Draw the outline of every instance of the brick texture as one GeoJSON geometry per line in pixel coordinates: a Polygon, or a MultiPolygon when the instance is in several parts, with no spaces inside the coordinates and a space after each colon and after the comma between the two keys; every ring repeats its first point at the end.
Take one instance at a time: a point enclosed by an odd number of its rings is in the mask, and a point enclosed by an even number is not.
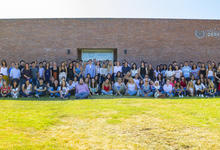
{"type": "Polygon", "coordinates": [[[12,19],[0,20],[0,58],[10,61],[18,61],[22,59],[29,61],[37,59],[39,61],[44,60],[55,61],[59,62],[68,59],[77,59],[77,48],[117,48],[117,59],[120,60],[126,59],[130,62],[135,62],[139,63],[142,59],[153,64],[168,63],[174,60],[181,62],[185,60],[203,61],[213,60],[219,63],[220,59],[220,37],[207,37],[199,39],[194,35],[195,30],[206,30],[213,29],[220,30],[220,20],[192,20],[170,19],[86,19],[12,19]],[[71,50],[70,56],[66,53],[67,48],[71,50]],[[123,54],[125,49],[127,49],[127,54],[123,54]]]}

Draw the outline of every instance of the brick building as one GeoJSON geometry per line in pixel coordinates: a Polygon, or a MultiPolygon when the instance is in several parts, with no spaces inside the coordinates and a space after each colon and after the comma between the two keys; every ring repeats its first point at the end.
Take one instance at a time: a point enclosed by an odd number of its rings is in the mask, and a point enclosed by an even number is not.
{"type": "Polygon", "coordinates": [[[0,20],[0,57],[9,61],[18,61],[21,59],[31,61],[36,59],[40,61],[46,59],[52,61],[60,61],[68,59],[75,59],[79,58],[85,60],[89,58],[122,60],[125,59],[131,62],[135,62],[139,63],[142,59],[153,64],[168,63],[174,60],[181,62],[185,60],[204,61],[213,60],[219,63],[220,59],[220,20],[201,20],[167,19],[90,19],[84,18],[86,19],[6,19],[0,20]]]}

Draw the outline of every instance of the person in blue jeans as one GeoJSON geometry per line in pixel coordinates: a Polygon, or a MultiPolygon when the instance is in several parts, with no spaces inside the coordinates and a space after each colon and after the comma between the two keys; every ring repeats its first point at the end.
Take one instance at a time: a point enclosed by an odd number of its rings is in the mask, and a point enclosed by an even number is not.
{"type": "Polygon", "coordinates": [[[76,99],[84,99],[89,97],[90,93],[89,89],[87,84],[84,83],[83,78],[80,78],[79,82],[76,86],[76,91],[75,95],[76,99]]]}
{"type": "Polygon", "coordinates": [[[163,94],[166,94],[166,96],[170,97],[174,96],[173,92],[173,88],[171,84],[170,85],[170,81],[171,80],[167,79],[166,83],[163,87],[163,94]]]}
{"type": "Polygon", "coordinates": [[[69,88],[68,88],[65,80],[62,80],[61,83],[59,90],[60,92],[60,98],[65,99],[70,98],[70,95],[69,88]]]}
{"type": "Polygon", "coordinates": [[[111,84],[108,78],[103,82],[102,87],[102,91],[101,89],[102,95],[112,95],[113,93],[111,84]]]}
{"type": "Polygon", "coordinates": [[[128,82],[126,86],[127,88],[126,95],[133,96],[137,94],[137,86],[133,79],[131,77],[130,79],[129,77],[128,82]]]}
{"type": "Polygon", "coordinates": [[[47,87],[46,86],[44,83],[43,79],[41,77],[39,80],[39,85],[38,83],[35,87],[35,95],[38,99],[40,96],[45,96],[46,94],[47,87]]]}
{"type": "Polygon", "coordinates": [[[143,96],[148,97],[149,97],[153,95],[153,93],[151,89],[151,85],[150,85],[148,80],[145,80],[144,84],[143,84],[141,89],[142,89],[139,94],[141,94],[139,95],[145,97],[143,96]]]}
{"type": "Polygon", "coordinates": [[[51,98],[60,97],[60,89],[58,80],[55,80],[53,84],[52,82],[52,84],[49,88],[48,90],[51,98]]]}

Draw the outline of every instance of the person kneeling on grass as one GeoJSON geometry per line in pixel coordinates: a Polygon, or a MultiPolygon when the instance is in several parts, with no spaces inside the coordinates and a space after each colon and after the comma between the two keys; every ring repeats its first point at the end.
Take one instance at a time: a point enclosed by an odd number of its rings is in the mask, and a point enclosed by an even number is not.
{"type": "Polygon", "coordinates": [[[113,93],[111,84],[108,78],[103,82],[102,87],[102,91],[101,89],[102,95],[112,95],[113,93]]]}
{"type": "Polygon", "coordinates": [[[50,94],[50,98],[60,97],[60,89],[58,80],[55,80],[53,84],[52,82],[52,84],[49,88],[49,90],[48,90],[50,94]]]}
{"type": "Polygon", "coordinates": [[[171,80],[167,79],[166,83],[163,87],[163,93],[167,95],[165,96],[172,97],[174,95],[173,92],[173,88],[171,84],[170,85],[170,81],[171,80]]]}
{"type": "Polygon", "coordinates": [[[36,88],[34,88],[36,92],[35,91],[35,96],[38,98],[40,98],[40,96],[45,96],[46,94],[47,87],[46,86],[44,83],[43,79],[41,78],[40,77],[39,82],[35,87],[36,88]]]}
{"type": "Polygon", "coordinates": [[[62,79],[61,84],[59,92],[60,90],[60,96],[62,99],[66,99],[70,97],[69,89],[68,88],[65,80],[63,80],[62,79]]]}
{"type": "Polygon", "coordinates": [[[23,97],[31,97],[33,95],[32,88],[32,84],[30,84],[29,80],[26,80],[24,84],[22,85],[22,89],[21,93],[23,97]]]}
{"type": "Polygon", "coordinates": [[[19,95],[19,91],[20,91],[18,84],[16,80],[14,80],[12,84],[11,93],[12,98],[16,98],[17,99],[19,95]]]}
{"type": "Polygon", "coordinates": [[[117,80],[117,83],[116,81],[114,85],[113,88],[114,86],[114,90],[116,97],[117,95],[121,96],[125,94],[126,88],[125,84],[122,82],[122,78],[120,76],[117,80]]]}
{"type": "Polygon", "coordinates": [[[10,96],[10,92],[11,90],[10,86],[8,86],[6,81],[3,81],[3,85],[0,90],[1,90],[1,95],[2,97],[6,97],[10,96]]]}
{"type": "Polygon", "coordinates": [[[75,95],[76,99],[83,99],[88,98],[88,97],[90,94],[90,92],[87,84],[84,83],[83,78],[80,78],[79,82],[76,86],[76,94],[75,95]]]}

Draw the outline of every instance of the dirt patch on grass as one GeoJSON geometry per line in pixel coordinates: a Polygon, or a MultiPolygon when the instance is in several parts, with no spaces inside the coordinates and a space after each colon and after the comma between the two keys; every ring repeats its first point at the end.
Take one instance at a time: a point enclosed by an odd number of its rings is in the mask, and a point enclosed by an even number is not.
{"type": "Polygon", "coordinates": [[[209,131],[205,128],[194,127],[180,126],[176,126],[176,125],[151,116],[152,115],[146,114],[142,114],[144,115],[134,116],[128,119],[120,119],[120,123],[116,124],[112,124],[107,122],[108,118],[84,119],[80,119],[69,117],[62,118],[61,123],[48,130],[46,134],[52,139],[56,141],[56,144],[63,144],[64,147],[69,147],[77,149],[220,149],[220,145],[218,141],[220,140],[219,135],[216,134],[209,131]]]}

